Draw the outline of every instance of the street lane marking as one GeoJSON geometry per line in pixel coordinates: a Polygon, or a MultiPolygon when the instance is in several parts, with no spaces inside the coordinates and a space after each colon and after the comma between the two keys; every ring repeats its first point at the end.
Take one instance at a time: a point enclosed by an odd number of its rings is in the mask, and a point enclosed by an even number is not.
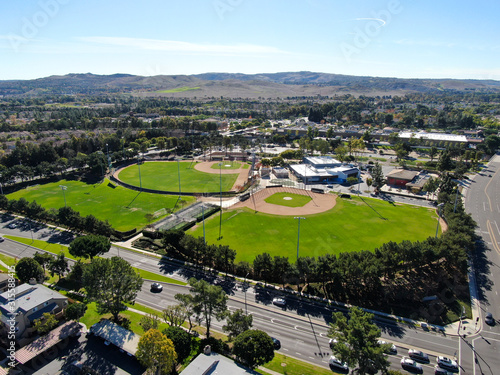
{"type": "Polygon", "coordinates": [[[492,240],[492,244],[494,249],[500,254],[500,248],[497,242],[493,229],[489,220],[487,220],[487,226],[490,237],[492,240]]]}

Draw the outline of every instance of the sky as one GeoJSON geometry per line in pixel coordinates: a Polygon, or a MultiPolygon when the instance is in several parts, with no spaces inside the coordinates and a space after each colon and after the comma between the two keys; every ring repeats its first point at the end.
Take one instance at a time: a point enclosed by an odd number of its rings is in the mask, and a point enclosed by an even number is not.
{"type": "Polygon", "coordinates": [[[81,0],[23,0],[0,2],[0,80],[17,79],[31,79],[71,73],[113,74],[124,73],[144,76],[194,74],[211,72],[244,73],[248,74],[305,71],[364,76],[415,78],[500,79],[500,1],[495,0],[318,0],[81,0]]]}

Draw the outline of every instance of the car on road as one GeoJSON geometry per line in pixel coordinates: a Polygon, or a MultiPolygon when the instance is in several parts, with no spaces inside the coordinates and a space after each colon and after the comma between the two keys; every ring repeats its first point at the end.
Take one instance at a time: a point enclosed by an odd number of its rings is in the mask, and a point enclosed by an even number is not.
{"type": "Polygon", "coordinates": [[[277,306],[281,307],[285,307],[286,305],[286,300],[283,298],[279,297],[275,297],[274,299],[273,297],[272,303],[277,306]]]}
{"type": "Polygon", "coordinates": [[[437,375],[453,375],[453,373],[448,371],[447,370],[440,367],[438,366],[440,365],[435,365],[434,370],[434,374],[437,375]]]}
{"type": "Polygon", "coordinates": [[[495,324],[495,320],[494,320],[491,312],[487,312],[485,316],[485,322],[489,325],[493,325],[495,324]]]}
{"type": "Polygon", "coordinates": [[[17,228],[17,224],[15,223],[11,223],[7,226],[9,229],[13,229],[17,228]]]}
{"type": "Polygon", "coordinates": [[[328,363],[329,363],[330,367],[332,367],[339,370],[348,372],[349,370],[349,368],[346,363],[341,362],[341,361],[334,356],[331,356],[328,363]]]}
{"type": "Polygon", "coordinates": [[[444,369],[454,371],[458,371],[459,368],[458,367],[457,362],[453,360],[443,356],[438,356],[437,359],[437,363],[439,366],[440,367],[444,369]]]}
{"type": "Polygon", "coordinates": [[[151,291],[154,292],[161,292],[163,290],[163,286],[159,283],[157,282],[155,282],[151,284],[151,291]]]}
{"type": "Polygon", "coordinates": [[[279,350],[281,347],[281,345],[280,340],[277,339],[273,337],[270,338],[272,339],[275,350],[279,350]]]}
{"type": "Polygon", "coordinates": [[[397,349],[395,345],[386,341],[382,340],[378,340],[378,344],[380,345],[384,345],[391,344],[391,345],[388,351],[387,350],[387,354],[397,354],[397,349]]]}
{"type": "Polygon", "coordinates": [[[329,346],[332,350],[333,348],[333,346],[338,342],[337,340],[332,338],[332,339],[329,340],[329,346]]]}
{"type": "Polygon", "coordinates": [[[5,240],[1,235],[0,238],[0,242],[3,242],[5,240]]]}
{"type": "Polygon", "coordinates": [[[429,362],[429,358],[427,354],[419,350],[413,349],[409,349],[408,352],[408,356],[413,359],[417,361],[425,362],[429,362]]]}
{"type": "Polygon", "coordinates": [[[401,359],[401,365],[403,369],[411,372],[422,373],[423,373],[423,369],[421,365],[414,360],[406,356],[401,359]]]}

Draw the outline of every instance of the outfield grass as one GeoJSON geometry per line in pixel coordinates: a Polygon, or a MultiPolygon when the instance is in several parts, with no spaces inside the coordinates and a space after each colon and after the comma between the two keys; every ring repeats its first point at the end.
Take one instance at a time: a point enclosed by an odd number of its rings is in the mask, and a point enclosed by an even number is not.
{"type": "MultiPolygon", "coordinates": [[[[142,228],[149,223],[145,215],[151,214],[163,208],[172,209],[180,209],[181,205],[177,204],[178,196],[161,195],[135,191],[111,184],[106,178],[103,183],[89,184],[79,181],[62,180],[58,182],[32,186],[7,195],[8,199],[18,199],[22,197],[29,201],[35,201],[47,209],[53,208],[57,209],[64,206],[64,195],[59,185],[66,186],[65,195],[67,205],[84,216],[91,214],[101,220],[107,220],[115,229],[124,231],[136,228],[142,228]]],[[[194,198],[185,196],[181,198],[184,204],[194,203],[194,198]]]]}
{"type": "MultiPolygon", "coordinates": [[[[216,173],[206,173],[195,170],[193,162],[179,162],[179,171],[177,162],[146,162],[140,165],[140,171],[143,188],[156,189],[166,191],[179,192],[179,180],[178,176],[180,173],[181,192],[195,192],[199,193],[208,192],[218,192],[222,182],[222,191],[230,191],[239,174],[226,174],[220,175],[216,173]]],[[[120,172],[119,177],[122,181],[135,186],[140,186],[139,173],[139,169],[137,165],[133,165],[126,168],[120,172]]]]}
{"type": "Polygon", "coordinates": [[[222,161],[224,162],[214,163],[211,167],[211,169],[219,170],[220,169],[226,170],[239,169],[242,163],[230,161],[222,161]],[[219,165],[222,164],[221,166],[219,165]]]}
{"type": "MultiPolygon", "coordinates": [[[[313,215],[306,215],[300,226],[300,255],[317,257],[327,253],[336,254],[364,250],[372,250],[389,241],[400,242],[404,240],[414,241],[423,240],[435,234],[437,216],[431,208],[400,204],[394,205],[382,200],[354,197],[346,200],[338,198],[336,206],[327,212],[313,215]]],[[[281,216],[257,213],[249,208],[224,211],[222,218],[222,239],[218,241],[219,227],[219,215],[214,216],[205,222],[207,243],[228,245],[237,251],[236,261],[245,261],[252,262],[257,254],[266,252],[273,256],[286,256],[293,262],[296,258],[298,221],[290,216],[281,216]]],[[[203,233],[202,225],[198,225],[190,230],[190,234],[201,237],[203,233]]]]}
{"type": "Polygon", "coordinates": [[[313,199],[310,197],[305,195],[286,193],[285,191],[280,193],[276,193],[272,195],[265,199],[265,202],[272,204],[285,206],[290,207],[301,207],[310,202],[313,199]],[[293,198],[287,201],[285,198],[293,198]]]}

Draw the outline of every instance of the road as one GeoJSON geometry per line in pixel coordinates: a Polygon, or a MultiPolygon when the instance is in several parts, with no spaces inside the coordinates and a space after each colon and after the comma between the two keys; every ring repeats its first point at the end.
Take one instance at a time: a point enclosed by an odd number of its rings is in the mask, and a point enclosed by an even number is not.
{"type": "MultiPolygon", "coordinates": [[[[245,288],[245,283],[204,275],[210,281],[223,287],[229,295],[228,308],[232,311],[241,308],[254,316],[253,327],[261,329],[280,340],[283,345],[279,352],[328,368],[328,359],[331,354],[327,336],[328,324],[333,310],[320,304],[289,295],[285,296],[287,303],[286,308],[280,308],[272,304],[273,297],[282,295],[280,291],[259,286],[245,288]]],[[[431,354],[431,363],[424,366],[424,374],[431,374],[435,360],[435,355],[439,354],[454,357],[459,349],[456,337],[448,337],[439,333],[425,332],[420,329],[413,329],[403,325],[379,321],[378,324],[382,331],[382,336],[385,340],[396,343],[399,354],[388,356],[394,369],[401,369],[399,362],[402,356],[407,353],[408,348],[417,348],[431,354]]],[[[118,255],[127,260],[132,266],[185,281],[190,277],[199,277],[203,275],[167,262],[132,251],[112,247],[106,257],[118,255]]],[[[164,290],[160,293],[151,293],[150,283],[146,281],[137,297],[136,302],[158,309],[177,303],[173,297],[177,293],[187,293],[189,287],[164,283],[164,290]]],[[[14,230],[7,227],[13,220],[9,217],[0,227],[0,233],[44,239],[58,237],[69,243],[72,236],[43,227],[29,229],[29,225],[19,225],[14,230]]],[[[17,257],[31,256],[38,250],[7,239],[0,244],[0,252],[17,257]]],[[[221,331],[224,323],[214,321],[213,329],[221,331]]]]}
{"type": "Polygon", "coordinates": [[[490,162],[487,167],[470,182],[467,191],[465,201],[465,207],[467,211],[478,224],[476,233],[482,239],[478,243],[473,260],[475,279],[477,285],[480,315],[478,323],[481,333],[461,340],[460,346],[462,374],[499,374],[500,364],[500,323],[490,327],[484,323],[485,312],[491,312],[497,321],[500,317],[500,298],[498,291],[500,284],[500,247],[498,241],[500,237],[500,156],[496,155],[490,162]]]}

